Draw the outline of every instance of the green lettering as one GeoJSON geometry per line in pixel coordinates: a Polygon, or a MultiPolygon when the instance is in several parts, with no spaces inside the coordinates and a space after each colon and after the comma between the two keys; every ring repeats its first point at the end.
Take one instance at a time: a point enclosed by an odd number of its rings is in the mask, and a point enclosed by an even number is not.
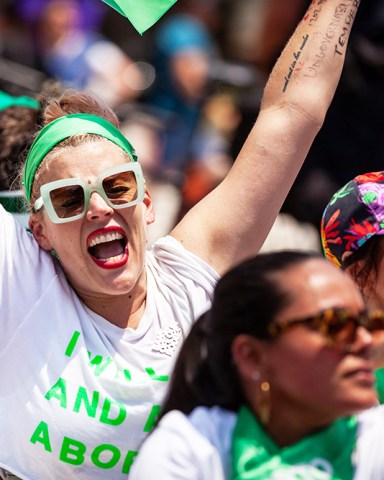
{"type": "Polygon", "coordinates": [[[69,357],[71,356],[73,352],[77,342],[80,336],[80,332],[75,330],[70,341],[68,344],[67,349],[66,347],[65,355],[69,357]]]}
{"type": "Polygon", "coordinates": [[[101,355],[96,355],[92,360],[91,357],[91,352],[88,352],[88,353],[90,360],[89,364],[91,367],[95,367],[94,370],[95,375],[98,376],[103,372],[112,361],[112,360],[109,356],[105,361],[101,355]]]}
{"type": "Polygon", "coordinates": [[[88,395],[86,389],[83,387],[79,387],[74,406],[74,412],[78,414],[82,403],[86,410],[89,417],[96,418],[96,411],[98,404],[100,394],[96,391],[93,392],[92,397],[92,402],[89,401],[88,395]]]}
{"type": "Polygon", "coordinates": [[[84,455],[86,451],[86,446],[80,442],[75,440],[68,437],[64,437],[61,450],[59,455],[60,460],[66,463],[74,465],[81,465],[84,461],[84,455]]]}
{"type": "Polygon", "coordinates": [[[133,463],[135,457],[137,456],[138,452],[134,451],[128,451],[123,465],[122,472],[124,474],[128,474],[133,463]]]}
{"type": "Polygon", "coordinates": [[[131,381],[132,381],[131,373],[129,370],[125,369],[121,370],[116,370],[116,373],[115,378],[118,379],[122,378],[130,382],[131,381]]]}
{"type": "Polygon", "coordinates": [[[156,422],[160,412],[160,406],[158,405],[153,405],[150,413],[146,423],[144,427],[144,432],[150,432],[153,428],[156,422]]]}
{"type": "Polygon", "coordinates": [[[59,378],[57,382],[48,391],[45,396],[49,401],[53,398],[54,398],[58,399],[62,408],[67,408],[66,387],[66,382],[63,378],[59,378]]]}
{"type": "Polygon", "coordinates": [[[152,380],[160,381],[165,382],[169,380],[169,376],[166,375],[162,376],[156,376],[155,371],[151,368],[145,368],[146,371],[152,380]]]}
{"type": "Polygon", "coordinates": [[[104,469],[108,469],[112,468],[117,464],[121,457],[121,453],[118,448],[112,445],[106,444],[101,444],[95,448],[91,455],[91,459],[94,465],[100,468],[104,469]],[[104,451],[110,450],[112,455],[109,461],[101,461],[100,457],[104,451]]]}
{"type": "Polygon", "coordinates": [[[30,439],[31,444],[36,444],[37,442],[41,443],[44,447],[46,451],[51,452],[52,452],[52,450],[49,437],[48,427],[47,423],[41,421],[32,435],[30,439]]]}
{"type": "Polygon", "coordinates": [[[100,418],[100,422],[107,424],[114,425],[120,425],[125,420],[126,416],[126,410],[123,404],[111,400],[107,398],[104,402],[102,409],[102,412],[100,418]],[[111,408],[114,404],[118,408],[118,412],[116,418],[109,418],[109,415],[111,408]]]}

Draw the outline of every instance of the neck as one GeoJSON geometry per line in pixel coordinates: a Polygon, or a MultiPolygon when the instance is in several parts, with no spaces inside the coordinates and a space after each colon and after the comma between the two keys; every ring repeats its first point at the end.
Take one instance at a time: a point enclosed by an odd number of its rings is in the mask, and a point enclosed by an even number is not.
{"type": "Polygon", "coordinates": [[[264,427],[270,436],[280,448],[294,444],[321,429],[329,425],[332,422],[327,422],[323,423],[319,422],[308,424],[304,422],[300,423],[296,421],[284,421],[271,419],[271,423],[264,427]]]}
{"type": "Polygon", "coordinates": [[[280,448],[294,444],[321,429],[331,424],[335,419],[327,415],[322,415],[318,412],[315,412],[311,409],[306,409],[301,406],[300,409],[290,408],[286,405],[272,410],[268,424],[263,426],[267,433],[280,448]]]}
{"type": "Polygon", "coordinates": [[[137,328],[145,310],[147,293],[146,286],[146,277],[144,276],[135,286],[130,292],[120,295],[105,295],[100,297],[96,296],[82,295],[78,292],[79,297],[92,311],[101,316],[114,325],[120,328],[124,329],[129,327],[135,329],[137,328]]]}
{"type": "Polygon", "coordinates": [[[135,298],[135,301],[129,306],[130,296],[125,295],[120,297],[116,297],[111,299],[99,300],[95,302],[89,300],[83,300],[87,307],[116,326],[123,329],[129,327],[135,329],[137,328],[145,310],[146,301],[146,297],[135,298]]]}

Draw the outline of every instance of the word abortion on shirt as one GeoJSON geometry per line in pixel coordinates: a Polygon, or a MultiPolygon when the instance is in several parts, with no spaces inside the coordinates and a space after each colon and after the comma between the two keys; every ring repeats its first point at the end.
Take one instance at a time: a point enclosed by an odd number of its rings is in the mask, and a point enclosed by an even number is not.
{"type": "MultiPolygon", "coordinates": [[[[137,452],[133,450],[122,452],[117,446],[107,443],[99,444],[90,451],[83,441],[63,435],[59,452],[53,452],[51,435],[57,435],[56,428],[51,432],[47,422],[41,419],[30,438],[30,443],[41,447],[48,453],[56,454],[61,462],[75,466],[80,466],[90,460],[93,465],[103,470],[117,468],[124,474],[128,474],[137,452]]],[[[62,375],[48,390],[44,395],[45,399],[53,404],[53,408],[60,408],[66,410],[71,415],[80,413],[105,425],[116,427],[122,425],[130,416],[125,405],[112,399],[96,390],[91,391],[82,385],[77,385],[74,389],[72,374],[69,381],[62,375]]],[[[118,370],[112,358],[95,355],[88,351],[89,370],[94,377],[105,377],[112,382],[126,382],[137,387],[153,382],[167,383],[169,379],[168,375],[157,375],[154,369],[150,367],[144,368],[140,377],[133,382],[134,373],[127,369],[118,370]]],[[[152,405],[148,410],[142,429],[143,434],[149,433],[153,429],[160,412],[160,405],[152,405]]],[[[81,334],[75,330],[65,350],[65,356],[71,358],[81,334]]]]}

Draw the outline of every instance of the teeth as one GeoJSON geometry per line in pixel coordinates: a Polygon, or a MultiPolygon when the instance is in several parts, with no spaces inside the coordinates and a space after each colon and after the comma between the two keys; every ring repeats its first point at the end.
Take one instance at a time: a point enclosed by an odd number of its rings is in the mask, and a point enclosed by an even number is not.
{"type": "Polygon", "coordinates": [[[93,238],[88,247],[92,247],[98,244],[104,243],[116,240],[122,239],[123,237],[122,233],[116,232],[113,232],[98,236],[94,238],[93,238]]]}
{"type": "Polygon", "coordinates": [[[124,254],[122,254],[112,257],[104,258],[99,260],[101,260],[111,262],[116,262],[121,260],[124,254]]]}

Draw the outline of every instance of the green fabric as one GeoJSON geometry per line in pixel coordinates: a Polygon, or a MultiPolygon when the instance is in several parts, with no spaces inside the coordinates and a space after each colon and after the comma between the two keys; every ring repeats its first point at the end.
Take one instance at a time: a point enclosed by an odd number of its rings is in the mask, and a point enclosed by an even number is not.
{"type": "Polygon", "coordinates": [[[314,480],[349,480],[353,478],[352,454],[355,448],[357,428],[357,422],[356,417],[345,418],[338,420],[326,428],[300,441],[293,445],[281,448],[269,437],[250,410],[246,407],[242,407],[239,412],[232,439],[232,472],[231,480],[266,480],[272,478],[285,478],[291,480],[307,479],[314,480]]]}
{"type": "Polygon", "coordinates": [[[30,97],[26,96],[13,96],[3,91],[0,91],[0,110],[4,110],[10,107],[17,106],[33,109],[40,109],[40,103],[36,100],[30,97]]]}
{"type": "Polygon", "coordinates": [[[157,22],[172,5],[176,3],[177,0],[103,0],[103,1],[129,20],[139,33],[141,34],[147,30],[157,22]]]}
{"type": "Polygon", "coordinates": [[[127,153],[133,161],[137,161],[137,157],[132,146],[126,138],[118,129],[105,119],[94,115],[80,113],[82,114],[72,114],[58,118],[44,127],[35,139],[29,151],[24,167],[23,184],[25,188],[26,198],[30,201],[33,182],[36,171],[46,155],[58,144],[67,138],[79,134],[96,134],[106,138],[120,147],[127,153]]]}
{"type": "Polygon", "coordinates": [[[379,368],[381,369],[376,370],[375,374],[376,376],[376,387],[378,394],[380,404],[384,404],[384,368],[379,368]]]}

